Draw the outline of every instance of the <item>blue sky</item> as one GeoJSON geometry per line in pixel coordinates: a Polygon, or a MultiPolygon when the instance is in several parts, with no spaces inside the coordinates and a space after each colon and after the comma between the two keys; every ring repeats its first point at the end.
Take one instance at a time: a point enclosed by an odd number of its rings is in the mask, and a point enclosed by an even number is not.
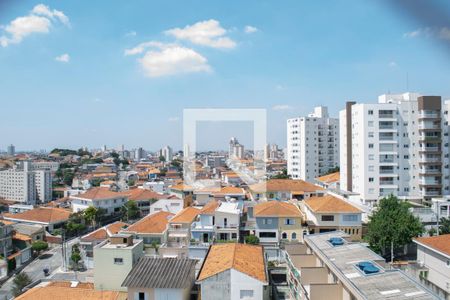
{"type": "MultiPolygon", "coordinates": [[[[19,149],[50,149],[54,147],[78,148],[84,146],[98,148],[105,144],[112,148],[124,143],[127,149],[140,146],[154,151],[167,144],[177,149],[182,148],[182,114],[184,108],[266,108],[268,113],[268,141],[285,146],[285,126],[287,118],[307,114],[317,105],[326,105],[335,117],[347,100],[374,102],[380,93],[407,91],[406,78],[408,73],[410,91],[443,96],[450,100],[450,25],[444,21],[432,23],[418,15],[388,1],[344,1],[83,1],[3,1],[0,5],[0,150],[12,142],[19,149]]],[[[244,144],[251,139],[251,130],[223,123],[204,130],[205,136],[197,148],[212,149],[225,148],[230,135],[238,136],[244,144]]],[[[427,1],[443,13],[450,11],[450,5],[443,1],[427,1]]]]}

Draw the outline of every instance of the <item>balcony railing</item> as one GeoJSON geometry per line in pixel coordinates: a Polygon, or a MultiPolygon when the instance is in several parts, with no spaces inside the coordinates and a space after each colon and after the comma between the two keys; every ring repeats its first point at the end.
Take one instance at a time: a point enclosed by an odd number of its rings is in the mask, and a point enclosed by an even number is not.
{"type": "Polygon", "coordinates": [[[440,114],[436,112],[420,112],[419,114],[419,118],[439,118],[440,116],[440,114]]]}

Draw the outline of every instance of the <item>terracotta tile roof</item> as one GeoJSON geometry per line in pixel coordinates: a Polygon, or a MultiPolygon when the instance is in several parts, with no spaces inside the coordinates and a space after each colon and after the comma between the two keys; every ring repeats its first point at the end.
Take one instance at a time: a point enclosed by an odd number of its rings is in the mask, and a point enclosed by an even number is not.
{"type": "Polygon", "coordinates": [[[213,215],[215,211],[219,206],[219,201],[215,200],[211,200],[213,201],[208,202],[201,210],[200,214],[207,215],[213,215]]]}
{"type": "Polygon", "coordinates": [[[25,221],[47,223],[54,223],[63,222],[69,219],[71,212],[65,209],[53,207],[39,207],[31,210],[20,213],[14,214],[4,213],[3,215],[5,219],[16,221],[24,220],[25,221]]]}
{"type": "MultiPolygon", "coordinates": [[[[323,188],[308,182],[302,180],[282,179],[271,179],[266,182],[265,188],[267,192],[285,191],[297,192],[314,192],[319,190],[323,190],[323,188]]],[[[259,184],[250,185],[249,188],[254,192],[264,192],[264,183],[257,183],[259,184]]]]}
{"type": "Polygon", "coordinates": [[[18,300],[43,300],[54,299],[77,300],[83,299],[84,300],[119,300],[126,299],[126,293],[122,292],[102,290],[94,290],[92,284],[79,283],[76,287],[71,287],[71,283],[44,283],[32,288],[16,298],[18,300]]]}
{"type": "Polygon", "coordinates": [[[254,215],[257,217],[267,216],[290,217],[301,217],[301,213],[297,206],[291,203],[278,201],[268,201],[255,205],[254,210],[254,215]]]}
{"type": "Polygon", "coordinates": [[[450,234],[445,234],[443,235],[436,236],[430,237],[423,237],[415,238],[414,240],[415,242],[427,247],[431,248],[444,254],[448,256],[450,256],[450,234]]]}
{"type": "Polygon", "coordinates": [[[31,237],[27,235],[15,232],[12,237],[12,238],[16,240],[27,241],[31,241],[31,237]]]}
{"type": "Polygon", "coordinates": [[[214,275],[233,268],[238,271],[265,283],[267,283],[263,247],[259,245],[251,245],[235,243],[226,243],[222,244],[216,244],[211,246],[206,257],[198,276],[198,280],[200,281],[214,275]]]}
{"type": "Polygon", "coordinates": [[[169,196],[157,193],[151,190],[138,188],[134,188],[127,191],[127,192],[129,196],[129,200],[134,201],[138,201],[154,199],[165,199],[169,196]]]}
{"type": "Polygon", "coordinates": [[[321,197],[311,197],[304,201],[305,205],[306,205],[313,211],[319,213],[346,213],[344,212],[353,213],[359,213],[362,211],[343,200],[330,195],[326,195],[321,197]]]}
{"type": "Polygon", "coordinates": [[[193,187],[188,185],[182,184],[184,183],[180,183],[176,185],[170,187],[171,190],[186,191],[192,191],[193,189],[193,187]]]}
{"type": "Polygon", "coordinates": [[[168,222],[175,215],[165,211],[159,211],[159,212],[148,215],[132,225],[128,227],[125,231],[140,233],[147,233],[151,234],[153,233],[158,234],[162,233],[166,230],[168,222]]]}
{"type": "Polygon", "coordinates": [[[103,187],[94,187],[85,192],[85,193],[72,196],[72,197],[88,199],[93,200],[112,199],[121,197],[128,196],[128,192],[117,192],[109,190],[109,188],[103,187]]]}
{"type": "Polygon", "coordinates": [[[3,223],[5,225],[11,225],[16,224],[16,222],[5,220],[0,220],[0,223],[3,223]]]}
{"type": "Polygon", "coordinates": [[[317,177],[316,180],[317,180],[324,183],[330,183],[339,182],[340,178],[340,172],[336,172],[334,173],[329,174],[319,177],[317,177]]]}
{"type": "Polygon", "coordinates": [[[214,196],[229,195],[229,194],[234,195],[245,195],[245,193],[244,189],[237,187],[229,186],[225,186],[227,187],[222,187],[219,191],[213,192],[214,196]]]}
{"type": "Polygon", "coordinates": [[[101,241],[106,239],[113,234],[117,234],[121,229],[128,226],[128,224],[123,222],[118,221],[116,222],[115,222],[100,228],[82,237],[81,240],[84,242],[97,241],[101,241]]]}
{"type": "Polygon", "coordinates": [[[192,207],[186,207],[172,218],[170,221],[170,223],[192,223],[200,212],[200,209],[199,209],[192,207]]]}

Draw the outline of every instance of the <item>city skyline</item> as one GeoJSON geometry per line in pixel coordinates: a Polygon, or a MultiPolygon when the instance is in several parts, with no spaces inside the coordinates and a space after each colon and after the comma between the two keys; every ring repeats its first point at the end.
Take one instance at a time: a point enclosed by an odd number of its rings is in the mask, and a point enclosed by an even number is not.
{"type": "MultiPolygon", "coordinates": [[[[378,96],[385,93],[419,92],[424,95],[438,95],[450,100],[450,65],[445,46],[450,43],[448,22],[438,18],[428,25],[401,12],[389,1],[357,2],[347,6],[343,0],[329,3],[326,10],[320,4],[312,2],[290,2],[285,4],[252,2],[240,3],[239,8],[231,3],[208,4],[197,2],[191,5],[180,3],[165,2],[129,4],[119,3],[105,10],[106,2],[97,2],[85,10],[74,4],[53,1],[2,2],[0,18],[0,59],[2,63],[0,70],[1,105],[6,112],[0,120],[1,149],[12,143],[19,149],[51,149],[56,147],[73,148],[84,145],[90,148],[120,144],[157,150],[164,145],[170,145],[175,149],[182,149],[182,114],[184,108],[265,108],[268,112],[268,140],[286,148],[285,119],[307,115],[315,106],[327,105],[331,116],[336,117],[346,101],[375,102],[378,96]],[[25,30],[18,20],[35,23],[25,30]]],[[[208,142],[226,149],[227,138],[212,135],[208,142]]],[[[445,1],[436,1],[444,8],[450,6],[445,1]]]]}

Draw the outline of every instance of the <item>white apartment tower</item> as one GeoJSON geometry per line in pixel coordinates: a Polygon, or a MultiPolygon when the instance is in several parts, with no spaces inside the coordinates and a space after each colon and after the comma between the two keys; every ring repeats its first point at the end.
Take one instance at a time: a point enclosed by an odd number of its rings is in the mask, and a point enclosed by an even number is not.
{"type": "Polygon", "coordinates": [[[22,162],[18,165],[11,169],[0,171],[0,197],[10,200],[28,204],[44,203],[52,200],[52,178],[50,170],[33,170],[30,162],[22,162]]]}
{"type": "Polygon", "coordinates": [[[229,158],[232,158],[243,159],[245,155],[244,148],[244,146],[240,144],[239,144],[238,140],[234,137],[233,136],[230,140],[229,145],[229,158]]]}
{"type": "Polygon", "coordinates": [[[173,151],[171,147],[169,146],[165,146],[165,147],[161,149],[161,154],[165,159],[166,162],[169,162],[173,160],[173,151]]]}
{"type": "Polygon", "coordinates": [[[7,152],[8,156],[14,156],[15,154],[15,146],[11,144],[11,146],[10,144],[7,148],[7,152]]]}
{"type": "Polygon", "coordinates": [[[329,117],[327,107],[320,106],[315,108],[314,112],[305,117],[292,118],[287,120],[287,151],[288,173],[294,179],[299,179],[311,181],[339,165],[339,119],[329,117]]]}
{"type": "Polygon", "coordinates": [[[392,194],[400,198],[418,202],[449,193],[448,112],[450,105],[450,100],[443,105],[439,96],[421,96],[414,93],[380,95],[378,103],[370,104],[347,102],[346,108],[340,112],[340,187],[344,190],[358,193],[362,203],[374,206],[379,198],[392,194]]]}

